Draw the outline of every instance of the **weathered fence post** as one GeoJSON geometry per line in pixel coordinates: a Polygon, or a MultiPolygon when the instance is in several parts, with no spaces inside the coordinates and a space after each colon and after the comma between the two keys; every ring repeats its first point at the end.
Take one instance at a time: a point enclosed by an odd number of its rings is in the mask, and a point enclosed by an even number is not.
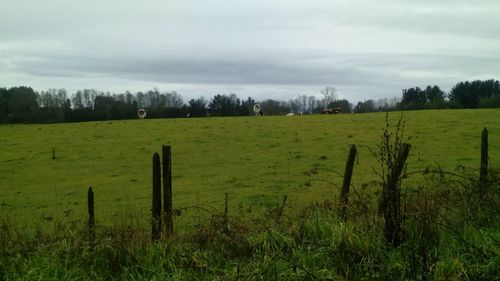
{"type": "Polygon", "coordinates": [[[223,220],[224,226],[224,231],[227,235],[229,232],[229,227],[228,210],[228,193],[225,193],[224,210],[223,220]]]}
{"type": "Polygon", "coordinates": [[[227,218],[228,212],[228,193],[225,193],[225,199],[224,210],[224,214],[227,218]]]}
{"type": "Polygon", "coordinates": [[[152,195],[152,230],[151,235],[153,242],[159,239],[161,235],[161,174],[160,157],[158,153],[155,153],[153,157],[153,164],[152,195]]]}
{"type": "Polygon", "coordinates": [[[94,203],[94,194],[92,188],[93,187],[89,187],[88,192],[88,210],[89,218],[88,227],[89,241],[91,245],[93,245],[95,238],[95,222],[94,203]]]}
{"type": "Polygon", "coordinates": [[[481,139],[481,154],[480,175],[480,180],[481,182],[485,182],[487,178],[488,174],[488,131],[486,127],[485,127],[482,132],[481,139]]]}
{"type": "Polygon", "coordinates": [[[283,213],[284,208],[287,200],[287,195],[284,195],[283,197],[283,201],[281,206],[279,207],[277,211],[276,221],[278,224],[283,213]]]}
{"type": "Polygon", "coordinates": [[[164,222],[167,234],[169,235],[173,234],[172,201],[172,185],[171,162],[171,146],[162,145],[163,169],[163,190],[164,212],[164,222]]]}
{"type": "Polygon", "coordinates": [[[343,182],[342,188],[340,196],[340,216],[343,221],[345,221],[347,217],[347,211],[348,197],[351,181],[353,170],[354,162],[356,158],[356,156],[357,150],[355,145],[353,144],[350,149],[348,157],[346,164],[343,182]]]}
{"type": "Polygon", "coordinates": [[[403,220],[401,209],[400,187],[398,186],[400,178],[402,172],[411,147],[411,145],[404,142],[401,146],[400,150],[394,166],[389,168],[390,170],[388,181],[384,187],[383,191],[382,206],[385,222],[384,235],[387,242],[394,246],[399,246],[401,242],[401,228],[403,220]]]}

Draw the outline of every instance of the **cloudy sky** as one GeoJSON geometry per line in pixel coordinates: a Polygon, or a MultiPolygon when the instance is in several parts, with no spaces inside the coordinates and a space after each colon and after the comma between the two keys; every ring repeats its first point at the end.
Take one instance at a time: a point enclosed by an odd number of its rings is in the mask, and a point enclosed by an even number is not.
{"type": "Polygon", "coordinates": [[[257,0],[247,1],[225,0],[45,0],[0,0],[0,87],[26,85],[40,91],[52,88],[67,88],[71,93],[79,89],[90,88],[118,93],[128,90],[143,91],[156,87],[163,91],[176,91],[186,98],[204,96],[209,97],[218,93],[235,93],[242,97],[251,96],[259,100],[267,98],[288,99],[300,94],[317,95],[323,87],[332,86],[336,88],[338,96],[353,101],[401,96],[401,89],[416,86],[437,85],[447,92],[458,81],[477,79],[500,79],[500,0],[420,0],[344,0],[289,0],[285,1],[257,0]]]}

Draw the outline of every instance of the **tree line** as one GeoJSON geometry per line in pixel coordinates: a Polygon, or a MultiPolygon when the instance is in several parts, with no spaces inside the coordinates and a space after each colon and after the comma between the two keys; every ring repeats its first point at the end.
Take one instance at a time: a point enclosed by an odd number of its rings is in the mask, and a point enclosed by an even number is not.
{"type": "Polygon", "coordinates": [[[404,109],[422,109],[445,108],[496,108],[500,107],[500,84],[498,80],[489,79],[491,80],[480,80],[460,82],[453,86],[448,95],[437,86],[428,86],[424,89],[416,87],[403,90],[401,103],[399,104],[399,108],[404,109]]]}
{"type": "Polygon", "coordinates": [[[319,113],[328,108],[339,108],[344,112],[362,113],[380,111],[446,108],[477,108],[500,107],[500,84],[497,80],[471,81],[458,82],[447,94],[437,86],[428,86],[423,89],[415,87],[402,90],[402,97],[398,98],[373,100],[369,99],[354,105],[345,99],[337,99],[335,88],[327,87],[320,91],[320,96],[310,95],[300,95],[287,101],[268,99],[256,102],[253,98],[240,99],[236,94],[217,94],[209,99],[202,97],[185,102],[180,94],[174,92],[161,92],[156,88],[148,91],[132,93],[128,91],[118,94],[101,92],[93,89],[79,90],[70,96],[65,89],[50,89],[46,91],[38,92],[29,87],[24,86],[7,88],[0,88],[0,123],[54,123],[130,119],[137,118],[137,109],[144,108],[147,112],[147,118],[168,118],[222,116],[243,116],[254,115],[253,106],[258,102],[266,115],[283,115],[291,112],[298,113],[319,113]]]}
{"type": "Polygon", "coordinates": [[[371,99],[363,102],[359,102],[353,107],[353,112],[359,113],[381,111],[404,110],[435,109],[449,109],[472,108],[500,108],[500,84],[498,80],[489,79],[491,80],[480,80],[460,82],[454,85],[448,93],[444,92],[436,85],[433,86],[429,85],[423,89],[419,87],[415,87],[403,89],[401,98],[384,99],[380,99],[376,101],[371,99]]]}
{"type": "MultiPolygon", "coordinates": [[[[128,91],[120,94],[105,93],[92,89],[79,90],[70,96],[65,89],[50,89],[46,91],[38,92],[29,87],[21,86],[20,87],[0,88],[0,123],[51,123],[114,120],[137,118],[137,109],[144,108],[147,113],[147,118],[174,118],[189,117],[226,116],[246,116],[254,114],[253,107],[257,102],[252,98],[241,99],[235,94],[217,94],[209,99],[202,97],[185,102],[180,94],[174,92],[161,92],[157,89],[141,92],[132,93],[128,91]]],[[[308,96],[302,95],[285,102],[272,99],[268,99],[258,102],[266,115],[282,115],[290,112],[317,113],[329,106],[344,107],[345,112],[351,111],[351,104],[346,100],[337,100],[334,87],[326,87],[322,92],[322,98],[318,98],[313,95],[308,96]]]]}

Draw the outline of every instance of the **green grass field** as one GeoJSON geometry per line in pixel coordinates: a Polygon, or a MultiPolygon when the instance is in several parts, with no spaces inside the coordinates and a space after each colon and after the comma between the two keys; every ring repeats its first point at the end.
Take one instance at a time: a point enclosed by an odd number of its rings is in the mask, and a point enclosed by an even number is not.
{"type": "MultiPolygon", "coordinates": [[[[163,144],[172,145],[173,201],[174,209],[195,204],[203,204],[222,208],[224,193],[229,193],[230,211],[241,207],[258,211],[278,205],[284,193],[289,196],[288,207],[300,207],[313,202],[337,196],[339,188],[320,180],[341,184],[344,167],[350,144],[357,144],[358,158],[353,177],[354,187],[378,179],[372,170],[378,167],[368,148],[375,149],[385,126],[385,113],[367,114],[319,115],[289,117],[281,116],[137,120],[45,125],[0,125],[0,214],[22,224],[31,224],[46,220],[66,218],[77,220],[85,218],[87,189],[91,185],[95,191],[97,220],[101,223],[110,223],[118,216],[131,213],[147,221],[151,204],[151,165],[153,153],[160,152],[163,144]],[[306,173],[315,168],[318,173],[311,176],[306,173]],[[52,147],[56,152],[56,159],[52,160],[52,147]]],[[[460,165],[478,170],[480,155],[480,137],[483,127],[489,128],[490,166],[500,167],[500,109],[482,109],[478,110],[437,110],[404,112],[405,139],[412,147],[408,161],[408,171],[417,170],[437,164],[448,171],[460,165]]],[[[400,113],[389,113],[391,124],[397,123],[400,113]]],[[[419,184],[419,178],[409,179],[411,184],[419,184]]]]}

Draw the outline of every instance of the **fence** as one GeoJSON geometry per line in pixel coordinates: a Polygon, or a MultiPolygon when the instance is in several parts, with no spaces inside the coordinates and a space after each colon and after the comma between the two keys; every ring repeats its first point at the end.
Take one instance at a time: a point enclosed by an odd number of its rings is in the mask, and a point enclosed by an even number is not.
{"type": "MultiPolygon", "coordinates": [[[[174,233],[173,211],[172,198],[172,181],[171,146],[162,145],[162,163],[158,153],[154,153],[152,164],[152,200],[151,237],[152,241],[156,241],[160,239],[163,233],[168,237],[174,233]],[[163,199],[163,214],[162,211],[162,197],[163,199]],[[162,182],[163,184],[163,198],[162,195],[162,182]]],[[[379,207],[379,211],[384,215],[386,221],[385,234],[387,238],[392,237],[392,242],[397,244],[398,240],[394,241],[395,234],[398,233],[401,223],[399,200],[399,194],[396,190],[396,185],[400,178],[411,146],[408,144],[403,143],[398,154],[394,168],[384,189],[379,207]]],[[[349,199],[349,191],[357,152],[356,145],[351,145],[346,163],[342,186],[340,194],[339,215],[341,220],[346,221],[349,199]]],[[[487,181],[488,173],[488,130],[484,127],[481,137],[481,157],[479,182],[484,183],[487,181]]],[[[90,243],[93,244],[95,237],[95,227],[94,194],[92,187],[89,187],[88,194],[88,212],[89,216],[88,227],[88,234],[90,243]]],[[[228,227],[228,193],[225,193],[225,199],[223,217],[225,223],[228,227]]],[[[284,194],[283,203],[277,210],[277,217],[277,223],[282,215],[287,198],[284,194]]]]}

